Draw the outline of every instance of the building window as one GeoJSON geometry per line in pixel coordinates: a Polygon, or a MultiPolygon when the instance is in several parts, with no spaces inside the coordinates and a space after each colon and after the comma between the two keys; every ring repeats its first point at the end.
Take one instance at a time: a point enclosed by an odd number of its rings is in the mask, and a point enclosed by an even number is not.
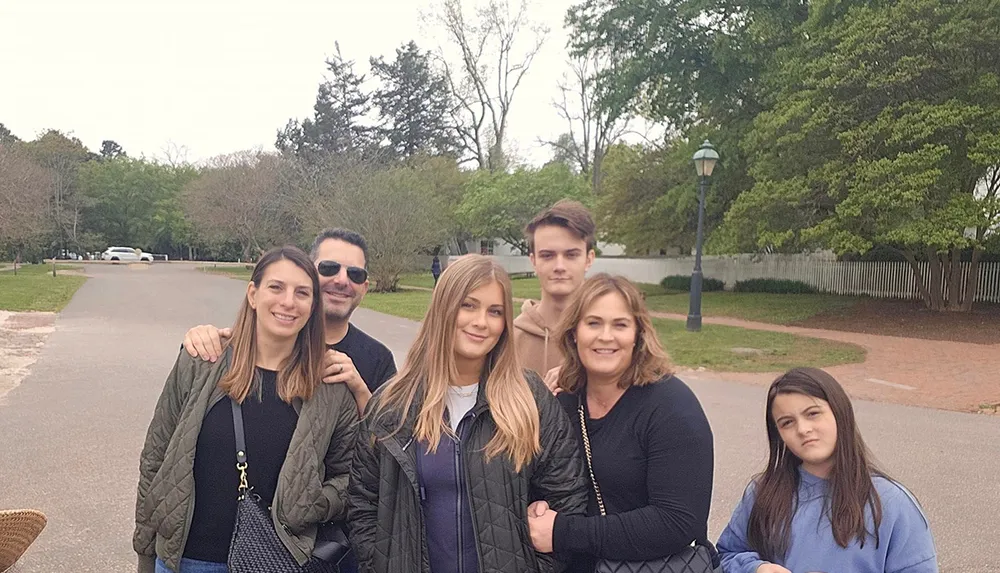
{"type": "Polygon", "coordinates": [[[492,240],[480,240],[480,253],[483,255],[494,255],[494,244],[492,240]]]}

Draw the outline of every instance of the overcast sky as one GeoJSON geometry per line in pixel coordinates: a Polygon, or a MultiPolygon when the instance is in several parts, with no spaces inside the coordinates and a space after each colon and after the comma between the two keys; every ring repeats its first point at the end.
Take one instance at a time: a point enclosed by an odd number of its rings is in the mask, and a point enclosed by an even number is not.
{"type": "MultiPolygon", "coordinates": [[[[273,149],[275,134],[291,117],[309,117],[325,62],[337,40],[345,57],[356,60],[366,72],[368,56],[394,57],[395,48],[412,38],[426,51],[437,44],[418,16],[433,5],[427,0],[0,0],[0,121],[24,140],[49,127],[71,132],[95,152],[104,138],[118,141],[131,156],[161,157],[168,144],[187,147],[189,161],[199,161],[219,154],[254,148],[273,149]]],[[[553,138],[566,128],[549,103],[557,94],[557,82],[566,69],[564,14],[574,0],[545,0],[531,5],[532,17],[552,29],[546,44],[516,97],[509,127],[516,153],[534,163],[544,162],[551,154],[536,143],[538,137],[553,138]]]]}

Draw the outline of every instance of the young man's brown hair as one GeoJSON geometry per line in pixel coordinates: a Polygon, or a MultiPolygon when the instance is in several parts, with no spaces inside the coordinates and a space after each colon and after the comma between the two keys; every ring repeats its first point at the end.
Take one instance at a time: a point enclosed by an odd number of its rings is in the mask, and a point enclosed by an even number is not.
{"type": "Polygon", "coordinates": [[[596,245],[596,226],[590,211],[581,203],[575,200],[563,199],[537,214],[526,226],[524,232],[529,248],[529,253],[534,253],[534,235],[537,228],[548,225],[563,227],[586,242],[588,251],[593,250],[596,245]]]}

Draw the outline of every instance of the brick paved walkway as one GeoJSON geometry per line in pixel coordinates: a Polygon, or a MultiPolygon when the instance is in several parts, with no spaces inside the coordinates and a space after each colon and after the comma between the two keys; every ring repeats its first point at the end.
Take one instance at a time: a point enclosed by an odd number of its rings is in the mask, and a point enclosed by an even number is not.
{"type": "MultiPolygon", "coordinates": [[[[787,333],[856,344],[865,348],[868,354],[864,363],[837,366],[826,369],[840,381],[853,397],[877,401],[962,411],[978,411],[981,404],[1000,404],[1000,345],[986,345],[873,335],[867,334],[784,326],[722,317],[704,317],[703,323],[787,333]]],[[[768,385],[778,373],[713,373],[712,378],[768,385]]],[[[685,314],[653,313],[658,318],[686,320],[685,314]]]]}

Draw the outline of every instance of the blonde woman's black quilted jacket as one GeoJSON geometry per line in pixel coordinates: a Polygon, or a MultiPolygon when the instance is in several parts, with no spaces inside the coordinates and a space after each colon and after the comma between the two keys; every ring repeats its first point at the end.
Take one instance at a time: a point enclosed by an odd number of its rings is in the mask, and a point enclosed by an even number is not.
{"type": "MultiPolygon", "coordinates": [[[[556,512],[579,515],[586,511],[589,487],[574,430],[563,409],[537,376],[530,372],[529,380],[540,414],[542,451],[528,466],[515,474],[511,461],[505,456],[498,456],[487,462],[481,452],[497,430],[483,392],[479,392],[473,425],[462,444],[479,560],[479,573],[547,572],[560,569],[551,556],[534,552],[527,526],[527,507],[533,501],[545,499],[556,512]]],[[[362,573],[429,573],[425,526],[422,515],[413,438],[414,419],[420,405],[414,404],[401,431],[394,433],[399,420],[383,414],[375,421],[369,416],[362,420],[352,468],[348,497],[348,519],[351,535],[362,573]]],[[[370,413],[381,395],[377,393],[368,407],[370,413]]]]}

